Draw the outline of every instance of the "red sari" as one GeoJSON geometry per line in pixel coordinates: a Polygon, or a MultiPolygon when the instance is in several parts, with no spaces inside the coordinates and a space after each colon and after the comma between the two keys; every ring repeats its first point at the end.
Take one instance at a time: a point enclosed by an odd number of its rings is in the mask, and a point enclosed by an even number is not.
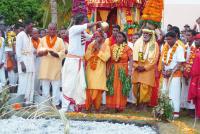
{"type": "Polygon", "coordinates": [[[196,116],[200,118],[200,68],[199,70],[200,64],[200,51],[198,50],[197,50],[195,59],[194,59],[190,74],[191,78],[191,80],[189,90],[188,97],[188,101],[192,101],[191,100],[194,102],[196,110],[196,116]]]}

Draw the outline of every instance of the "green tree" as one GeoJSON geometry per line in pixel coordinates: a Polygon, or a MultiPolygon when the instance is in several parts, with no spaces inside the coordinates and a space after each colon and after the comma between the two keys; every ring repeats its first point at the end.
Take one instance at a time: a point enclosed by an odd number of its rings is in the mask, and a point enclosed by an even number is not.
{"type": "Polygon", "coordinates": [[[42,0],[0,0],[0,15],[3,15],[5,17],[5,21],[6,25],[11,25],[17,23],[20,19],[22,20],[26,20],[24,19],[30,18],[36,22],[37,22],[38,25],[41,25],[42,23],[41,18],[43,17],[43,13],[44,11],[42,7],[42,0]]]}
{"type": "Polygon", "coordinates": [[[48,23],[51,22],[55,23],[59,26],[58,27],[64,26],[66,27],[69,23],[71,16],[72,0],[44,0],[43,3],[43,8],[45,11],[43,15],[43,27],[47,27],[48,23]]]}

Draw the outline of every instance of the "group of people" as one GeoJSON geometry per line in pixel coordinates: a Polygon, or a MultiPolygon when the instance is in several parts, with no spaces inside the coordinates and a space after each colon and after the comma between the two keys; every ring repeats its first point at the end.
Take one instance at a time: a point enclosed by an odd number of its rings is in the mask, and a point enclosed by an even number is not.
{"type": "MultiPolygon", "coordinates": [[[[18,32],[16,36],[16,43],[13,39],[13,44],[10,51],[6,49],[9,45],[9,41],[5,42],[4,38],[0,37],[0,72],[1,77],[0,81],[4,86],[6,83],[5,74],[5,70],[13,77],[17,74],[18,80],[17,95],[25,95],[24,101],[27,103],[34,103],[34,93],[41,95],[47,100],[52,95],[52,103],[59,109],[61,104],[61,110],[68,111],[81,111],[83,107],[90,112],[94,108],[97,113],[100,109],[102,103],[106,104],[106,108],[111,109],[115,109],[117,113],[123,111],[126,107],[128,99],[134,99],[137,111],[146,110],[146,106],[157,106],[159,94],[166,94],[171,99],[171,103],[174,110],[174,117],[179,117],[180,112],[180,108],[192,109],[196,109],[196,115],[200,118],[200,94],[199,89],[200,85],[200,72],[198,68],[200,61],[200,54],[199,50],[200,40],[200,34],[189,28],[185,33],[185,43],[181,40],[179,27],[173,26],[169,28],[166,34],[158,35],[156,29],[148,25],[144,26],[139,33],[134,34],[130,43],[127,39],[127,35],[120,30],[120,26],[116,25],[112,26],[112,35],[107,38],[106,31],[100,26],[101,22],[89,23],[86,22],[86,16],[80,14],[74,17],[73,25],[67,30],[62,29],[58,35],[56,24],[50,23],[47,30],[40,31],[44,37],[40,38],[39,30],[33,27],[32,21],[25,21],[25,27],[18,32]],[[88,34],[85,30],[97,27],[93,34],[88,34]],[[9,56],[13,62],[11,69],[8,69],[9,61],[9,56]]],[[[14,83],[9,79],[10,84],[17,84],[16,77],[14,83]]]]}

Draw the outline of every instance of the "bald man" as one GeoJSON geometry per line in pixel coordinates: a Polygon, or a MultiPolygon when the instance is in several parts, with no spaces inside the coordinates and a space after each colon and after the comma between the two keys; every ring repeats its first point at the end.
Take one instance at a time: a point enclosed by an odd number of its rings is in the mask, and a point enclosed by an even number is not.
{"type": "Polygon", "coordinates": [[[39,31],[37,28],[33,28],[32,32],[31,43],[34,51],[34,55],[35,69],[35,75],[34,88],[36,92],[36,94],[41,94],[40,89],[40,82],[38,78],[39,70],[40,59],[37,54],[37,51],[39,47],[41,42],[39,31]]]}
{"type": "Polygon", "coordinates": [[[53,104],[56,105],[57,108],[59,108],[60,89],[61,71],[62,64],[62,60],[65,54],[65,49],[63,40],[61,38],[57,37],[57,29],[55,24],[51,23],[50,23],[48,27],[48,33],[46,36],[41,39],[41,41],[40,45],[38,49],[38,55],[41,56],[40,62],[39,75],[39,79],[41,80],[42,88],[42,97],[43,95],[46,99],[50,97],[50,84],[52,85],[52,89],[53,91],[52,95],[53,99],[53,104]]]}

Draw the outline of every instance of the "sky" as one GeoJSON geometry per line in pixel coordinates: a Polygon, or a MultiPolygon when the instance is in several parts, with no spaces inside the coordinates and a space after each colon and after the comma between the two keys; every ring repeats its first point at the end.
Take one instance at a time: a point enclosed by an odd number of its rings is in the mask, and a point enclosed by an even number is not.
{"type": "Polygon", "coordinates": [[[165,4],[200,4],[200,0],[164,0],[165,2],[165,4]]]}
{"type": "Polygon", "coordinates": [[[180,27],[182,29],[185,24],[189,24],[192,28],[194,26],[195,22],[195,21],[199,16],[200,18],[200,0],[165,0],[164,11],[163,15],[164,15],[163,19],[163,23],[162,28],[165,29],[166,29],[167,24],[171,24],[180,27]]]}

